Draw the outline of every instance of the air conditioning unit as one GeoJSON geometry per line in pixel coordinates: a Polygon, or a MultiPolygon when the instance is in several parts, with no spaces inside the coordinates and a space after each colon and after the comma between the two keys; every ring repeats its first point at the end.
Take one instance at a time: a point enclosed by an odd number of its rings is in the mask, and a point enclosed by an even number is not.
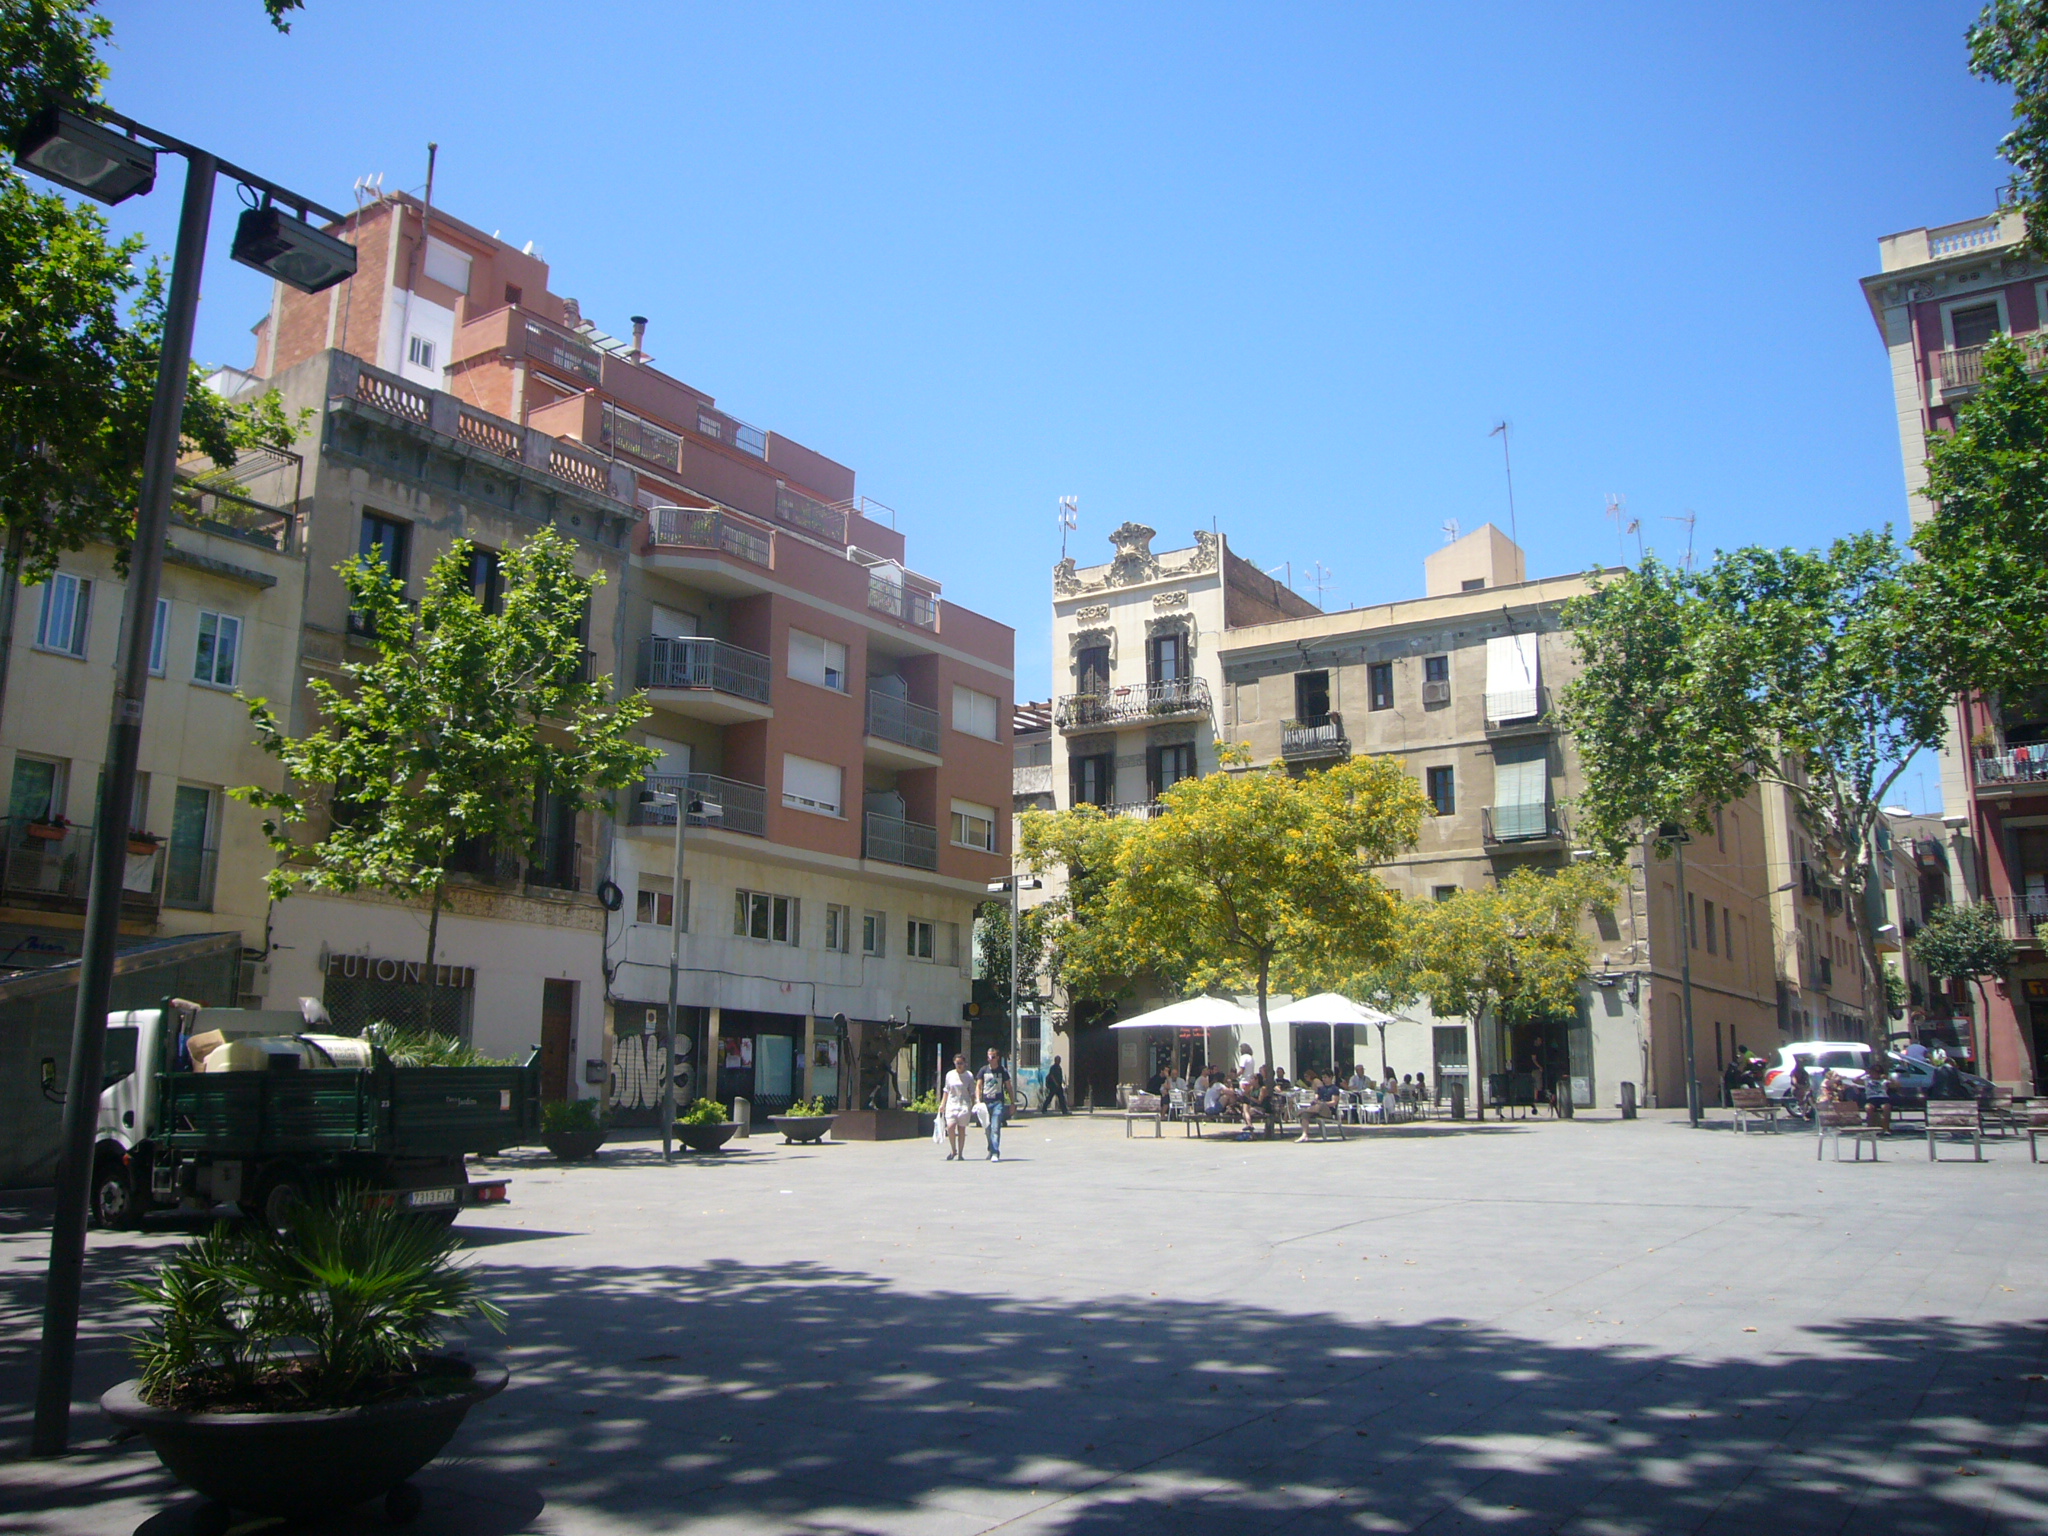
{"type": "Polygon", "coordinates": [[[1446,681],[1430,681],[1423,684],[1422,696],[1424,705],[1447,704],[1450,700],[1450,683],[1446,681]]]}

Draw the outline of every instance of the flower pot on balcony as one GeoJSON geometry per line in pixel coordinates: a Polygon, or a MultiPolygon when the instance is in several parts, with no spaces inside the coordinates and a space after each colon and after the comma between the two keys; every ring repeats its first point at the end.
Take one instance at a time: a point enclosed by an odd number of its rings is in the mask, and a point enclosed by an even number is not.
{"type": "Polygon", "coordinates": [[[153,855],[160,847],[159,839],[131,837],[127,841],[127,851],[134,855],[153,855]]]}
{"type": "Polygon", "coordinates": [[[26,834],[32,838],[47,841],[58,841],[64,838],[68,830],[66,826],[56,823],[43,823],[31,822],[25,828],[26,834]]]}

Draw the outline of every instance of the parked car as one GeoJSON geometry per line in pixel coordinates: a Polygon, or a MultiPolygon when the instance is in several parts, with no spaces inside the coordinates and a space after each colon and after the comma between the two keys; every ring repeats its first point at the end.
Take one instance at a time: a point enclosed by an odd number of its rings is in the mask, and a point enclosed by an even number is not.
{"type": "MultiPolygon", "coordinates": [[[[1892,1099],[1896,1107],[1917,1109],[1923,1107],[1936,1070],[1932,1063],[1922,1061],[1895,1059],[1891,1074],[1893,1080],[1892,1099]]],[[[1988,1099],[1993,1085],[1987,1080],[1959,1069],[1960,1080],[1970,1096],[1982,1103],[1988,1099]]]]}
{"type": "Polygon", "coordinates": [[[1780,1047],[1777,1061],[1766,1070],[1763,1087],[1769,1097],[1782,1103],[1791,1095],[1793,1070],[1799,1058],[1804,1058],[1810,1075],[1816,1086],[1826,1072],[1833,1071],[1849,1080],[1859,1080],[1866,1075],[1872,1048],[1863,1042],[1826,1041],[1806,1041],[1780,1047]]]}

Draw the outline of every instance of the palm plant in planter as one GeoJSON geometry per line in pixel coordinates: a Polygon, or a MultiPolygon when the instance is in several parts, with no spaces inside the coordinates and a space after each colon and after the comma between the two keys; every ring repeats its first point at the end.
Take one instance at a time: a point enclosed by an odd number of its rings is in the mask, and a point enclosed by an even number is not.
{"type": "Polygon", "coordinates": [[[214,1501],[203,1524],[225,1532],[231,1510],[288,1517],[352,1505],[381,1496],[394,1520],[410,1519],[420,1500],[405,1480],[439,1453],[472,1405],[503,1389],[504,1369],[439,1352],[443,1327],[475,1317],[501,1329],[505,1315],[477,1292],[472,1274],[452,1262],[455,1238],[443,1228],[346,1187],[296,1206],[283,1232],[255,1222],[221,1226],[174,1253],[150,1279],[125,1285],[152,1309],[151,1328],[133,1342],[141,1374],[101,1398],[108,1416],[142,1434],[174,1477],[214,1501]]]}
{"type": "Polygon", "coordinates": [[[599,1103],[594,1098],[547,1102],[542,1105],[542,1140],[551,1153],[560,1161],[579,1161],[594,1157],[604,1141],[606,1135],[599,1103]]]}

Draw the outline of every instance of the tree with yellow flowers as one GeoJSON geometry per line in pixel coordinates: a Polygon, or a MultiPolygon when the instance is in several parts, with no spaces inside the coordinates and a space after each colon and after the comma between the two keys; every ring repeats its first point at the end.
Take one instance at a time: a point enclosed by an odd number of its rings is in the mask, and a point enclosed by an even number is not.
{"type": "Polygon", "coordinates": [[[1148,821],[1126,821],[1089,809],[1029,816],[1020,842],[1033,868],[1079,864],[1090,884],[1075,899],[1055,946],[1084,960],[1090,977],[1153,970],[1180,980],[1191,992],[1219,986],[1256,992],[1267,1072],[1273,1071],[1273,1045],[1266,1000],[1275,974],[1359,972],[1384,962],[1392,951],[1399,898],[1376,878],[1373,868],[1412,846],[1427,803],[1416,780],[1395,760],[1375,757],[1293,777],[1279,767],[1183,780],[1162,794],[1160,814],[1148,821]]]}

